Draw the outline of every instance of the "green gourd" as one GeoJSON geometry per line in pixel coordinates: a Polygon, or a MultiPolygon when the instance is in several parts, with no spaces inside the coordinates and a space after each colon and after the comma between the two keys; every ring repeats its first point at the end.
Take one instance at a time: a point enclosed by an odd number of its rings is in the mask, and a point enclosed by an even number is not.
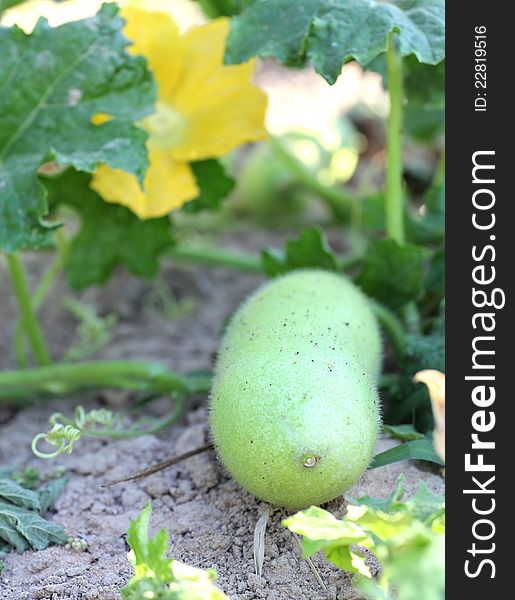
{"type": "Polygon", "coordinates": [[[322,270],[299,270],[273,280],[260,288],[245,301],[233,317],[223,338],[216,366],[210,401],[210,420],[212,437],[220,458],[230,474],[244,488],[259,498],[276,505],[295,509],[321,504],[341,495],[360,477],[370,463],[378,432],[380,417],[377,388],[381,359],[381,342],[378,326],[367,299],[348,278],[322,270]]]}

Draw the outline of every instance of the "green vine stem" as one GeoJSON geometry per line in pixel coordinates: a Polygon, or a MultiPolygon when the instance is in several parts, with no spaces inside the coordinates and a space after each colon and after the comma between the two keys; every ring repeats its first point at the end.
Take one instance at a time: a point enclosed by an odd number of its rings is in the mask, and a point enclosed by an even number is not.
{"type": "Polygon", "coordinates": [[[126,361],[95,361],[67,364],[58,364],[22,370],[0,371],[0,399],[12,399],[25,398],[35,394],[66,394],[85,389],[103,388],[119,388],[151,394],[168,394],[174,392],[193,393],[201,391],[207,381],[194,377],[190,380],[187,375],[181,375],[169,370],[161,364],[126,361]]]}
{"type": "Polygon", "coordinates": [[[7,254],[7,262],[15,294],[21,315],[21,319],[35,358],[39,365],[50,365],[50,356],[41,329],[37,320],[22,264],[17,254],[7,254]]]}
{"type": "Polygon", "coordinates": [[[234,251],[211,247],[192,246],[180,243],[167,251],[167,255],[175,260],[183,262],[213,266],[226,267],[254,273],[263,273],[260,256],[238,251],[234,251]]]}
{"type": "MultiPolygon", "coordinates": [[[[43,275],[32,297],[32,304],[33,310],[36,314],[45,299],[55,279],[66,263],[68,255],[69,245],[61,229],[58,229],[55,234],[54,239],[57,250],[57,254],[55,258],[43,275]]],[[[24,337],[25,331],[23,320],[19,319],[15,327],[14,342],[16,356],[18,365],[22,368],[26,368],[28,363],[25,351],[24,337]]]]}
{"type": "Polygon", "coordinates": [[[395,48],[395,33],[389,33],[386,56],[387,64],[388,87],[390,102],[390,107],[387,126],[387,164],[385,197],[386,219],[386,228],[387,236],[401,244],[405,242],[404,221],[403,190],[402,179],[403,170],[402,159],[402,131],[403,109],[403,85],[402,58],[395,48]]]}
{"type": "Polygon", "coordinates": [[[34,454],[39,458],[50,459],[62,454],[72,454],[75,444],[82,436],[91,437],[104,437],[116,440],[133,438],[156,433],[176,422],[183,413],[186,406],[186,394],[175,394],[173,398],[174,402],[174,409],[166,416],[160,419],[143,417],[130,424],[124,415],[107,409],[94,409],[86,412],[82,406],[76,406],[74,413],[74,418],[69,418],[61,413],[55,413],[50,417],[49,422],[52,427],[49,431],[37,434],[32,441],[31,447],[34,454]],[[38,446],[41,442],[45,442],[55,449],[49,451],[41,451],[38,446]]]}
{"type": "Polygon", "coordinates": [[[302,184],[325,200],[335,215],[344,222],[350,222],[355,206],[354,198],[340,188],[327,186],[320,182],[316,175],[291,153],[282,141],[278,137],[270,136],[269,143],[282,162],[297,179],[302,184]]]}
{"type": "MultiPolygon", "coordinates": [[[[393,240],[400,244],[405,244],[405,214],[403,182],[402,137],[404,88],[403,81],[402,57],[398,52],[395,45],[395,33],[391,32],[388,37],[388,43],[386,55],[389,99],[390,97],[390,107],[387,126],[387,160],[385,198],[386,233],[388,238],[393,240]]],[[[410,331],[418,331],[420,326],[420,317],[415,302],[410,302],[403,310],[404,319],[410,331]]]]}
{"type": "MultiPolygon", "coordinates": [[[[247,252],[232,250],[227,250],[214,247],[191,246],[187,244],[178,244],[166,252],[167,256],[180,262],[217,267],[225,267],[235,269],[246,272],[260,274],[265,274],[261,257],[260,255],[247,252]]],[[[362,251],[345,255],[337,258],[338,269],[347,270],[356,267],[362,260],[365,252],[362,251]]]]}

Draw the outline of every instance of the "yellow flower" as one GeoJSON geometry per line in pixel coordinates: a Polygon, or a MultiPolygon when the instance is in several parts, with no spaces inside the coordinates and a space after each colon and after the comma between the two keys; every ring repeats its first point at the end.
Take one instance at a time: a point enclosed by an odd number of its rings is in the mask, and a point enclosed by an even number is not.
{"type": "Polygon", "coordinates": [[[145,55],[158,86],[158,100],[155,113],[143,120],[140,124],[149,134],[147,145],[150,163],[142,190],[134,175],[100,164],[93,176],[91,186],[107,201],[125,205],[141,218],[159,217],[166,214],[199,195],[199,189],[189,162],[219,157],[243,143],[266,138],[264,123],[267,96],[251,82],[254,71],[253,62],[229,67],[222,63],[229,22],[225,17],[194,28],[181,35],[171,17],[165,13],[150,12],[132,7],[122,9],[122,16],[126,19],[125,34],[134,44],[129,48],[132,53],[145,55]]]}
{"type": "Polygon", "coordinates": [[[433,439],[436,451],[441,458],[445,461],[445,375],[439,371],[430,369],[417,372],[413,381],[424,383],[428,388],[431,401],[435,424],[433,439]]]}

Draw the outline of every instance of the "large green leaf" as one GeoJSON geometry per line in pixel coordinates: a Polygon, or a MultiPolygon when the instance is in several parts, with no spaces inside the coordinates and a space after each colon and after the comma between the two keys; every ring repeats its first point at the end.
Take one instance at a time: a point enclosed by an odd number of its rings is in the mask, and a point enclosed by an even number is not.
{"type": "Polygon", "coordinates": [[[173,243],[170,230],[171,224],[167,217],[151,219],[142,221],[128,209],[120,205],[105,202],[89,187],[90,175],[68,169],[63,175],[42,180],[47,191],[50,205],[67,204],[80,214],[81,228],[71,242],[66,269],[70,285],[75,288],[81,288],[94,284],[105,282],[115,267],[121,264],[135,275],[141,277],[152,277],[158,270],[160,253],[173,243]]]}
{"type": "Polygon", "coordinates": [[[306,58],[311,59],[317,72],[330,83],[334,83],[344,63],[354,59],[364,66],[386,50],[389,32],[397,32],[399,52],[404,56],[414,54],[420,63],[437,64],[444,58],[444,0],[393,0],[386,2],[371,0],[260,0],[252,0],[240,15],[233,18],[225,58],[228,63],[242,62],[253,56],[273,56],[287,64],[302,65],[306,58]]]}
{"type": "Polygon", "coordinates": [[[405,339],[405,353],[402,364],[402,375],[400,380],[391,390],[392,396],[389,408],[387,412],[387,419],[396,422],[406,419],[413,420],[414,415],[418,431],[428,431],[433,429],[434,423],[429,395],[426,386],[414,383],[413,378],[417,372],[426,369],[434,369],[445,373],[445,330],[444,305],[442,304],[440,310],[440,316],[433,321],[430,331],[423,333],[408,334],[405,339]]]}
{"type": "Polygon", "coordinates": [[[34,549],[41,550],[45,548],[51,543],[63,544],[67,541],[67,537],[64,532],[61,526],[50,522],[46,520],[37,513],[14,505],[0,500],[0,519],[4,524],[13,527],[16,532],[34,549]]]}
{"type": "Polygon", "coordinates": [[[20,473],[11,468],[7,467],[0,469],[0,573],[4,565],[1,559],[13,550],[22,552],[30,548],[37,550],[45,549],[50,543],[64,544],[68,539],[62,527],[44,519],[40,513],[46,511],[55,501],[64,488],[69,478],[68,474],[59,479],[51,479],[38,488],[39,476],[33,469],[26,469],[20,473]]]}
{"type": "Polygon", "coordinates": [[[36,170],[45,160],[53,159],[63,164],[70,164],[79,170],[91,172],[100,162],[133,173],[142,181],[147,166],[146,133],[132,122],[151,112],[155,98],[155,84],[143,58],[129,55],[125,49],[128,42],[121,32],[123,21],[117,15],[118,8],[113,4],[103,5],[97,16],[51,28],[42,18],[29,36],[18,28],[0,28],[1,59],[0,64],[0,249],[10,252],[22,247],[37,247],[48,242],[52,226],[43,220],[48,210],[44,194],[36,178],[36,170]],[[96,113],[108,113],[113,119],[96,126],[90,121],[96,113]]]}
{"type": "Polygon", "coordinates": [[[384,239],[374,241],[366,255],[363,264],[363,268],[356,280],[357,284],[369,295],[390,307],[396,309],[416,298],[422,289],[426,253],[424,249],[418,246],[410,244],[399,245],[394,240],[384,239]]]}
{"type": "Polygon", "coordinates": [[[40,498],[37,492],[25,488],[13,480],[7,477],[5,478],[0,478],[0,499],[11,503],[18,506],[32,510],[40,511],[41,507],[40,498]]]}

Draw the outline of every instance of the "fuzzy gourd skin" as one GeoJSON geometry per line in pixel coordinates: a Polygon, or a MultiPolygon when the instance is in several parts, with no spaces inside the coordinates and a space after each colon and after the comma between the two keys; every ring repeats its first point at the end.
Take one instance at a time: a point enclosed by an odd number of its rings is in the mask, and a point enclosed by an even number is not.
{"type": "Polygon", "coordinates": [[[210,408],[211,431],[220,459],[234,479],[255,496],[276,505],[297,509],[326,502],[344,493],[365,471],[371,459],[380,421],[377,388],[381,359],[381,346],[378,326],[365,296],[345,277],[324,271],[301,270],[276,279],[260,288],[236,312],[222,341],[212,388],[210,408]]]}

